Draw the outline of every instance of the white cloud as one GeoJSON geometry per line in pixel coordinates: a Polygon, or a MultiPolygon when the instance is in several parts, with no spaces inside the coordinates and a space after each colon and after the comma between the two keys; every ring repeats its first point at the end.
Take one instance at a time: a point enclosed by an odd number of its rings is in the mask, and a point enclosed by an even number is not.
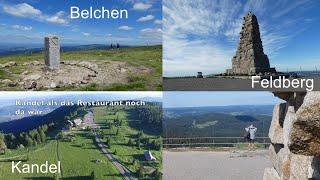
{"type": "Polygon", "coordinates": [[[141,11],[150,9],[152,6],[153,5],[141,2],[138,2],[133,5],[133,10],[141,10],[141,11]]]}
{"type": "Polygon", "coordinates": [[[162,30],[159,28],[147,28],[140,30],[141,36],[142,37],[146,38],[150,38],[161,39],[162,37],[162,30]]]}
{"type": "Polygon", "coordinates": [[[164,69],[163,76],[184,76],[195,75],[199,71],[205,74],[209,74],[215,72],[221,72],[222,69],[225,69],[231,66],[231,61],[230,57],[233,53],[232,50],[225,50],[219,47],[209,43],[208,41],[204,40],[188,41],[190,40],[179,38],[174,38],[164,35],[163,39],[164,45],[163,44],[164,52],[164,59],[163,63],[164,69]]]}
{"type": "Polygon", "coordinates": [[[153,24],[160,25],[162,24],[162,20],[157,19],[153,22],[155,23],[153,24]]]}
{"type": "Polygon", "coordinates": [[[149,21],[154,19],[154,16],[152,15],[146,15],[148,16],[144,16],[142,17],[137,20],[138,22],[142,22],[149,21]]]}
{"type": "Polygon", "coordinates": [[[270,58],[283,48],[287,46],[291,39],[303,31],[303,27],[302,22],[307,23],[307,21],[302,18],[306,9],[301,8],[300,10],[293,13],[301,13],[295,18],[284,16],[289,13],[287,9],[293,10],[297,10],[297,4],[301,5],[302,2],[297,3],[293,3],[289,0],[285,0],[272,4],[267,0],[249,0],[244,2],[233,0],[226,0],[222,1],[216,0],[174,0],[163,0],[163,25],[164,71],[164,75],[175,75],[173,74],[192,75],[198,71],[210,73],[222,73],[227,68],[231,68],[231,59],[235,53],[243,20],[243,16],[250,11],[257,15],[260,26],[260,30],[265,52],[270,58]],[[270,15],[270,12],[280,16],[276,18],[270,15]],[[286,4],[295,4],[289,7],[285,8],[286,4]],[[296,27],[297,24],[301,25],[299,31],[296,27]]]}
{"type": "Polygon", "coordinates": [[[5,12],[12,15],[22,17],[28,17],[32,16],[32,17],[41,15],[42,13],[41,11],[26,3],[21,3],[23,4],[12,5],[14,6],[5,5],[3,8],[4,12],[5,12]]]}
{"type": "Polygon", "coordinates": [[[91,34],[86,32],[82,32],[83,35],[86,36],[90,36],[91,34]]]}
{"type": "Polygon", "coordinates": [[[26,3],[20,3],[22,4],[10,5],[5,5],[3,8],[4,12],[11,15],[19,17],[27,18],[32,19],[39,21],[43,21],[55,24],[68,24],[68,21],[63,11],[60,11],[53,15],[50,15],[42,13],[41,10],[37,9],[34,7],[26,3]]]}
{"type": "Polygon", "coordinates": [[[12,28],[15,29],[19,30],[28,31],[32,30],[32,27],[30,26],[14,25],[12,25],[12,28]]]}
{"type": "Polygon", "coordinates": [[[65,13],[62,11],[60,11],[55,14],[55,15],[47,17],[46,20],[47,21],[51,23],[58,24],[67,24],[68,22],[65,18],[64,20],[65,13]]]}
{"type": "Polygon", "coordinates": [[[127,26],[121,26],[117,29],[122,30],[126,30],[124,31],[132,30],[134,28],[127,26]]]}

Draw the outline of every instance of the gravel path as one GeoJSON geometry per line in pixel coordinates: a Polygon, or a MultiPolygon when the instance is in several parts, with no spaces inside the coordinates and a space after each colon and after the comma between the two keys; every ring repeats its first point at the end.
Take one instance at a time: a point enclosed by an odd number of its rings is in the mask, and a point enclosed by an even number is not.
{"type": "Polygon", "coordinates": [[[251,152],[242,151],[237,153],[223,152],[213,152],[195,151],[177,152],[163,151],[163,157],[164,177],[163,175],[164,180],[210,180],[243,180],[254,179],[258,180],[263,178],[264,167],[271,167],[272,165],[268,157],[266,149],[261,151],[251,152]]]}

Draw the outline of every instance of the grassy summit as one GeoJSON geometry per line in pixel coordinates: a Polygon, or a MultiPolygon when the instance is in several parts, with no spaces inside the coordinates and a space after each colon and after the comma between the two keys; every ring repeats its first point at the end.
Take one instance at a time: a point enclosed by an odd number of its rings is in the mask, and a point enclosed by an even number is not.
{"type": "MultiPolygon", "coordinates": [[[[131,69],[135,69],[134,73],[128,71],[127,74],[126,81],[107,85],[103,82],[99,83],[90,83],[85,86],[81,86],[71,85],[55,89],[53,90],[162,90],[162,84],[162,48],[161,44],[156,46],[147,46],[115,49],[111,50],[88,50],[64,52],[61,53],[61,61],[75,61],[100,62],[104,61],[119,62],[125,63],[131,69]],[[140,71],[142,66],[145,71],[140,71]]],[[[35,61],[44,62],[44,55],[42,51],[41,53],[20,54],[4,56],[0,57],[0,64],[4,64],[13,61],[17,63],[17,66],[13,66],[5,68],[0,68],[0,79],[8,79],[14,81],[18,81],[20,74],[26,71],[32,71],[28,65],[25,64],[35,61]]],[[[0,88],[3,90],[24,90],[17,87],[10,87],[0,82],[0,88]]],[[[109,62],[104,65],[108,67],[109,62]]],[[[41,91],[46,89],[37,89],[41,91]]],[[[99,74],[103,74],[104,70],[99,74]]]]}

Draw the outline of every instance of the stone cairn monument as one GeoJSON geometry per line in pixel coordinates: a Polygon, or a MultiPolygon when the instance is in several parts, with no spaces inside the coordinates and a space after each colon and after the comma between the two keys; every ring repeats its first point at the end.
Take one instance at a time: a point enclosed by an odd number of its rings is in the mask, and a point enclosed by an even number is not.
{"type": "Polygon", "coordinates": [[[265,169],[263,180],[304,180],[313,179],[317,180],[320,179],[320,101],[320,92],[310,92],[306,93],[302,92],[276,92],[274,95],[286,101],[286,103],[279,104],[274,107],[273,116],[269,132],[269,137],[271,141],[271,144],[269,148],[269,154],[273,167],[265,169]]]}
{"type": "Polygon", "coordinates": [[[60,61],[60,49],[59,38],[55,36],[51,36],[53,37],[45,37],[44,41],[45,45],[45,65],[46,65],[48,69],[53,70],[59,69],[60,61]]]}
{"type": "Polygon", "coordinates": [[[253,75],[261,73],[274,73],[276,72],[275,68],[270,68],[268,56],[264,54],[262,42],[260,36],[259,25],[256,16],[250,12],[244,17],[244,21],[242,29],[240,33],[240,41],[235,55],[232,60],[232,69],[227,69],[226,72],[227,75],[253,75]]]}

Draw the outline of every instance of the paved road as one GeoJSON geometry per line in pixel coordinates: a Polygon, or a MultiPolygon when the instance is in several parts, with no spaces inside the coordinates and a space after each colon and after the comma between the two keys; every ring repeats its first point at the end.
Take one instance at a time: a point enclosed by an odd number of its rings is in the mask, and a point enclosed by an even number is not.
{"type": "Polygon", "coordinates": [[[239,155],[228,152],[187,151],[185,152],[177,152],[163,151],[163,162],[164,172],[163,180],[192,180],[196,179],[203,180],[239,180],[258,179],[262,179],[263,177],[264,168],[272,166],[270,161],[267,156],[267,152],[265,151],[249,152],[251,153],[243,152],[239,153],[239,155]]]}
{"type": "Polygon", "coordinates": [[[134,179],[131,174],[131,173],[126,167],[122,165],[116,157],[109,151],[108,150],[106,146],[102,141],[98,134],[97,135],[96,129],[99,128],[99,125],[95,124],[93,118],[93,114],[94,113],[90,112],[84,117],[84,123],[92,127],[95,137],[95,141],[96,141],[101,150],[104,154],[113,164],[119,171],[125,180],[130,180],[134,179]]]}
{"type": "Polygon", "coordinates": [[[101,141],[101,140],[95,132],[96,137],[95,139],[98,144],[98,145],[101,149],[101,150],[105,155],[113,164],[119,171],[122,175],[125,178],[123,179],[129,180],[133,179],[131,174],[129,170],[121,164],[113,154],[106,149],[106,145],[102,142],[101,141]]]}

